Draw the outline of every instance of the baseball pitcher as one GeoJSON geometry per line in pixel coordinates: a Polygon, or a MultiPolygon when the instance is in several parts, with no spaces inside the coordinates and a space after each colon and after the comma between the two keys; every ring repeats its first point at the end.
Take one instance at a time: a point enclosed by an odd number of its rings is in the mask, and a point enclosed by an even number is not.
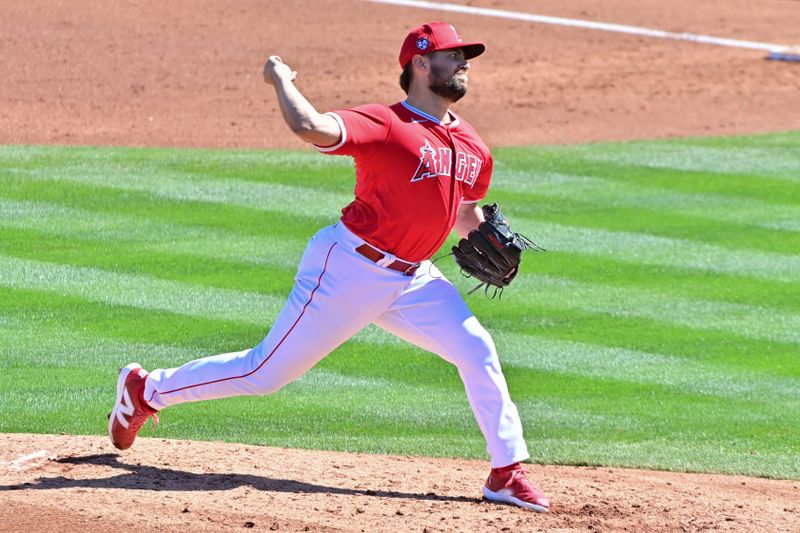
{"type": "Polygon", "coordinates": [[[293,84],[297,74],[276,55],[268,58],[263,71],[264,81],[273,88],[285,122],[296,135],[325,154],[354,157],[356,172],[355,197],[336,224],[322,229],[309,241],[298,267],[296,281],[286,303],[265,339],[254,348],[195,360],[176,368],[147,371],[133,363],[120,370],[116,401],[109,418],[108,432],[115,448],[129,449],[142,425],[162,409],[182,403],[241,395],[269,395],[301,376],[333,350],[370,323],[439,356],[456,366],[491,458],[491,472],[483,487],[484,498],[547,513],[551,503],[528,479],[520,463],[529,457],[518,412],[510,397],[492,338],[465,304],[458,291],[429,260],[454,229],[462,239],[453,253],[462,270],[483,282],[500,288],[509,284],[518,271],[519,250],[526,247],[495,206],[479,206],[490,184],[493,162],[490,151],[471,125],[448,109],[467,93],[470,62],[486,50],[481,42],[464,42],[452,25],[436,21],[412,29],[403,42],[399,53],[400,85],[408,97],[392,105],[372,104],[320,114],[293,84]]]}

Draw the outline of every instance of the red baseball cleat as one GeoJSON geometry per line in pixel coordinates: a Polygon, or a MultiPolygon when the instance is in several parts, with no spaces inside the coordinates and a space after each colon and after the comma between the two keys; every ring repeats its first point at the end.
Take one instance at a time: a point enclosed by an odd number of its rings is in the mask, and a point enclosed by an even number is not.
{"type": "Polygon", "coordinates": [[[549,511],[550,503],[547,497],[527,479],[525,472],[519,462],[505,467],[492,469],[483,490],[484,498],[491,501],[513,504],[526,509],[544,513],[549,511]]]}
{"type": "Polygon", "coordinates": [[[131,447],[139,431],[146,421],[152,416],[154,420],[153,427],[157,426],[158,422],[157,411],[146,404],[143,397],[145,380],[147,373],[139,364],[133,363],[121,369],[118,377],[116,402],[109,416],[108,429],[109,436],[113,445],[120,450],[125,450],[131,447]]]}

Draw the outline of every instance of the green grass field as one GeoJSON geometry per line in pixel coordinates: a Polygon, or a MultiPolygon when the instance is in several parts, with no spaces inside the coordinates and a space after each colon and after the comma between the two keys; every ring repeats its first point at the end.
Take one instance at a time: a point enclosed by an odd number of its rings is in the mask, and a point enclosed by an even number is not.
{"type": "MultiPolygon", "coordinates": [[[[513,397],[521,411],[533,462],[736,473],[800,480],[800,132],[734,138],[497,149],[494,183],[487,200],[499,202],[515,227],[549,250],[526,256],[521,274],[499,302],[474,294],[467,301],[496,340],[513,397]]],[[[333,222],[353,193],[352,161],[303,152],[0,146],[0,432],[104,434],[119,367],[135,360],[147,368],[170,367],[201,356],[244,349],[261,340],[288,293],[305,242],[319,227],[333,222]]],[[[485,448],[454,367],[369,327],[302,378],[274,395],[182,405],[165,411],[155,435],[167,438],[221,440],[294,447],[441,456],[486,457],[485,448]]],[[[459,276],[451,258],[437,263],[465,294],[475,284],[459,276]]]]}

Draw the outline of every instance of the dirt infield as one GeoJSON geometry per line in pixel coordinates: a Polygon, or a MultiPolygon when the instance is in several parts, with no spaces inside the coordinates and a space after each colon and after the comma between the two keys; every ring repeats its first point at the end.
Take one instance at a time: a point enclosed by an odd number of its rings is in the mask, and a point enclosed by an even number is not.
{"type": "MultiPolygon", "coordinates": [[[[274,1],[138,0],[100,3],[87,1],[4,0],[0,39],[0,69],[6,74],[0,88],[0,143],[54,143],[104,145],[243,147],[301,147],[281,123],[274,99],[260,78],[264,57],[276,53],[299,72],[298,85],[321,111],[373,101],[392,103],[403,97],[397,83],[399,45],[409,27],[427,20],[445,18],[457,25],[465,37],[485,40],[488,52],[473,62],[470,94],[456,109],[476,125],[490,146],[753,132],[800,128],[800,113],[792,112],[800,80],[800,65],[763,60],[763,52],[638,37],[619,34],[373,4],[355,0],[274,1]]],[[[485,0],[468,3],[498,8],[784,44],[800,43],[800,10],[796,2],[783,0],[671,0],[559,1],[485,0]]]]}
{"type": "MultiPolygon", "coordinates": [[[[217,147],[301,147],[283,125],[274,98],[260,79],[261,65],[268,54],[277,53],[299,71],[298,85],[321,110],[375,101],[390,103],[400,99],[396,54],[407,28],[427,20],[446,19],[457,25],[465,37],[485,40],[488,53],[473,62],[470,95],[457,108],[493,146],[738,133],[800,129],[800,113],[795,112],[800,65],[766,61],[762,52],[379,5],[353,0],[276,1],[142,0],[102,3],[88,1],[4,0],[0,37],[0,67],[6,75],[0,87],[0,143],[217,147]]],[[[131,452],[117,455],[104,437],[0,435],[0,531],[105,530],[182,531],[240,529],[303,531],[699,531],[796,531],[800,520],[800,482],[629,470],[533,466],[533,476],[554,502],[553,512],[545,516],[480,501],[480,486],[487,472],[486,462],[303,451],[225,444],[141,439],[131,452]]],[[[557,1],[483,0],[468,4],[782,44],[800,43],[800,4],[784,0],[673,0],[557,1]]]]}
{"type": "Polygon", "coordinates": [[[52,531],[55,522],[68,531],[215,531],[237,529],[304,531],[582,531],[795,531],[800,517],[800,483],[729,476],[660,473],[612,468],[531,467],[532,475],[553,499],[553,512],[543,515],[480,500],[480,486],[487,472],[486,462],[474,461],[368,455],[141,438],[130,452],[114,454],[107,439],[95,437],[20,435],[0,435],[0,531],[52,531]]]}

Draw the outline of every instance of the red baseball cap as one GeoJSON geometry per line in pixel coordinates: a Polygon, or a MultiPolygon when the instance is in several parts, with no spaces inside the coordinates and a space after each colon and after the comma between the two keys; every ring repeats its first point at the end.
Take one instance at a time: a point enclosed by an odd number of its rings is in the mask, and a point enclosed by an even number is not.
{"type": "Polygon", "coordinates": [[[412,30],[405,39],[401,48],[399,59],[400,64],[403,69],[416,54],[423,55],[434,51],[463,48],[466,60],[476,57],[485,52],[485,44],[476,42],[465,43],[452,25],[445,22],[431,22],[420,26],[412,30]]]}

